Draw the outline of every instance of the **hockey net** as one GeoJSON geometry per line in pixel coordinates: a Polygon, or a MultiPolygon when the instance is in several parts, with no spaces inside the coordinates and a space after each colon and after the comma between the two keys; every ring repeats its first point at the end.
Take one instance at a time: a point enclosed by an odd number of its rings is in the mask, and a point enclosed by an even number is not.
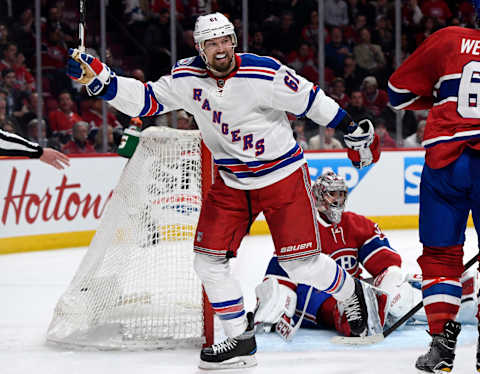
{"type": "Polygon", "coordinates": [[[202,200],[202,174],[205,179],[212,180],[202,170],[202,158],[207,159],[198,131],[186,131],[162,127],[148,129],[141,133],[139,144],[134,154],[125,167],[92,241],[70,285],[58,302],[47,333],[47,341],[71,346],[92,347],[103,349],[148,349],[200,345],[210,339],[212,334],[210,309],[205,307],[201,284],[193,269],[193,240],[202,200]]]}

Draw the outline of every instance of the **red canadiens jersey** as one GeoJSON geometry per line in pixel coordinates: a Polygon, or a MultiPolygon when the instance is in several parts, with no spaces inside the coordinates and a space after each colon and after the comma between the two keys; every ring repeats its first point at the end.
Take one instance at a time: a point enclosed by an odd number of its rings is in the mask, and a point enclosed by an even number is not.
{"type": "Polygon", "coordinates": [[[390,102],[397,109],[408,109],[413,110],[430,109],[422,145],[426,148],[426,162],[428,166],[435,169],[444,167],[458,158],[465,148],[469,147],[480,150],[480,31],[459,27],[447,27],[434,33],[415,50],[390,77],[388,88],[390,102]]]}
{"type": "Polygon", "coordinates": [[[380,229],[377,224],[363,216],[352,212],[343,212],[340,224],[334,225],[328,223],[320,217],[318,218],[322,248],[322,252],[332,258],[353,276],[359,277],[362,271],[358,264],[361,264],[374,277],[390,266],[401,266],[401,257],[390,245],[388,240],[380,229]]]}

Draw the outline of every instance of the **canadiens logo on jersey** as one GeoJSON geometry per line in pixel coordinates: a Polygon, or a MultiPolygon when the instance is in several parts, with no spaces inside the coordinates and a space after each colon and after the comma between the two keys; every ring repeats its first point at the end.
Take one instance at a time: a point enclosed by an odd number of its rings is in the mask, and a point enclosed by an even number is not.
{"type": "Polygon", "coordinates": [[[357,260],[358,254],[358,250],[355,248],[343,248],[338,250],[337,250],[330,254],[330,257],[335,260],[337,264],[346,270],[352,275],[356,275],[358,268],[358,264],[357,260]]]}

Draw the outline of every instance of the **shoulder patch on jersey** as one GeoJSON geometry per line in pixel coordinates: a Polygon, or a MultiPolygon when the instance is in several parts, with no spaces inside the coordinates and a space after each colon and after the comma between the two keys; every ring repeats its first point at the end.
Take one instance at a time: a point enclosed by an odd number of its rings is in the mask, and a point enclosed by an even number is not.
{"type": "Polygon", "coordinates": [[[195,59],[195,57],[188,57],[190,58],[185,58],[178,61],[178,65],[190,65],[195,59]]]}
{"type": "Polygon", "coordinates": [[[186,58],[177,61],[172,70],[178,67],[183,66],[189,66],[201,69],[205,69],[206,67],[204,62],[200,56],[194,56],[186,58]]]}
{"type": "Polygon", "coordinates": [[[275,71],[280,70],[281,64],[273,58],[265,56],[260,56],[253,54],[247,53],[238,54],[241,58],[241,67],[260,67],[267,68],[271,69],[275,71]]]}

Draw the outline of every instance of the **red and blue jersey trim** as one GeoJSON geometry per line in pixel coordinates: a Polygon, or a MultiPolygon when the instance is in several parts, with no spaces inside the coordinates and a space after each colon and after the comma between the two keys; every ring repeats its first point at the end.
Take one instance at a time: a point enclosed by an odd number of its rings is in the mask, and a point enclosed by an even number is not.
{"type": "Polygon", "coordinates": [[[342,288],[344,284],[347,277],[346,270],[341,267],[337,264],[337,267],[335,276],[333,281],[329,287],[327,289],[323,290],[325,293],[332,294],[338,293],[342,288]]]}
{"type": "Polygon", "coordinates": [[[402,109],[410,105],[415,101],[421,97],[406,89],[401,89],[394,86],[389,81],[387,90],[390,102],[392,106],[396,109],[402,109]]]}
{"type": "Polygon", "coordinates": [[[229,320],[243,316],[245,313],[243,301],[243,296],[242,298],[230,300],[222,302],[216,302],[218,303],[211,302],[212,307],[216,315],[222,320],[229,320]]]}
{"type": "Polygon", "coordinates": [[[271,161],[254,161],[246,162],[236,159],[215,159],[214,161],[220,170],[233,174],[239,179],[243,178],[258,177],[263,176],[300,160],[303,159],[303,149],[297,144],[292,149],[283,155],[276,159],[271,161]]]}
{"type": "Polygon", "coordinates": [[[145,102],[144,106],[139,115],[140,116],[150,116],[159,114],[163,111],[164,107],[157,99],[154,94],[152,86],[150,84],[146,83],[145,85],[144,83],[145,89],[145,102]]]}

